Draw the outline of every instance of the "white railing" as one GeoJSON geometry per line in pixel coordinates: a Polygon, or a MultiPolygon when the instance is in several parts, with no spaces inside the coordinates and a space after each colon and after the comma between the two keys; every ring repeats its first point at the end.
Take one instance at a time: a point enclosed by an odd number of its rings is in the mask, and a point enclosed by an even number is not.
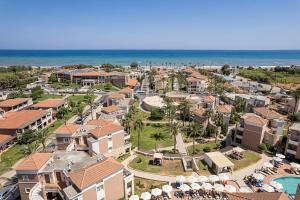
{"type": "Polygon", "coordinates": [[[40,183],[38,181],[38,183],[34,185],[34,187],[30,190],[29,199],[32,200],[44,200],[42,191],[42,187],[40,183]]]}

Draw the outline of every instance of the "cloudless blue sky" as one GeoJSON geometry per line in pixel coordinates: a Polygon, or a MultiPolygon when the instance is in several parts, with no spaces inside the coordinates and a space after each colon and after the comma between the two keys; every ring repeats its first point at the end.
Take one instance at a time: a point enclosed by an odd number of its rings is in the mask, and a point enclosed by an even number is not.
{"type": "Polygon", "coordinates": [[[0,0],[0,49],[300,49],[300,0],[0,0]]]}

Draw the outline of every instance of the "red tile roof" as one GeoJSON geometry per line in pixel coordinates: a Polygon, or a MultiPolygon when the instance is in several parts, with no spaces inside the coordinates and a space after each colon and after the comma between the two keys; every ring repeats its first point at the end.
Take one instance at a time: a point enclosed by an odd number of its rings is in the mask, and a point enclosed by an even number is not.
{"type": "Polygon", "coordinates": [[[101,71],[93,71],[89,72],[79,73],[73,75],[73,76],[78,77],[85,76],[89,76],[93,77],[94,75],[94,77],[103,76],[109,76],[109,73],[101,71]]]}
{"type": "Polygon", "coordinates": [[[16,137],[9,134],[4,134],[0,133],[0,146],[1,146],[11,141],[15,138],[16,138],[16,137]]]}
{"type": "Polygon", "coordinates": [[[280,192],[270,192],[272,193],[266,192],[254,192],[252,193],[228,193],[227,196],[229,200],[289,200],[288,196],[284,193],[280,192]]]}
{"type": "Polygon", "coordinates": [[[104,126],[114,123],[114,121],[109,119],[93,119],[95,120],[91,120],[86,124],[88,125],[103,126],[104,126]]]}
{"type": "Polygon", "coordinates": [[[205,96],[204,98],[204,102],[209,103],[213,103],[215,101],[215,97],[213,96],[205,96]]]}
{"type": "Polygon", "coordinates": [[[80,129],[80,125],[74,124],[65,124],[61,125],[58,129],[56,129],[54,133],[57,135],[66,134],[73,135],[76,131],[79,127],[80,129]]]}
{"type": "Polygon", "coordinates": [[[119,93],[124,94],[128,94],[133,93],[133,89],[132,89],[128,87],[124,88],[119,91],[119,93]]]}
{"type": "Polygon", "coordinates": [[[20,104],[24,103],[30,99],[26,98],[17,98],[15,99],[10,99],[0,102],[0,108],[3,107],[11,107],[16,106],[20,104]]]}
{"type": "Polygon", "coordinates": [[[267,119],[278,119],[282,117],[280,114],[275,111],[269,109],[265,107],[256,107],[255,109],[254,107],[254,112],[258,113],[259,114],[263,117],[267,119]]]}
{"type": "Polygon", "coordinates": [[[51,153],[34,153],[26,157],[20,164],[19,163],[15,169],[16,170],[28,170],[33,171],[41,169],[44,164],[49,160],[52,155],[51,153]]]}
{"type": "Polygon", "coordinates": [[[243,116],[241,117],[244,118],[245,123],[250,123],[255,124],[261,126],[263,126],[267,124],[267,120],[264,119],[259,116],[252,113],[253,114],[246,114],[243,116]]]}
{"type": "Polygon", "coordinates": [[[119,106],[113,105],[111,106],[110,106],[102,108],[102,110],[100,110],[104,113],[108,114],[116,112],[120,110],[119,106]]]}
{"type": "Polygon", "coordinates": [[[42,101],[41,101],[33,105],[32,106],[32,107],[37,108],[56,108],[64,104],[65,102],[65,100],[63,99],[47,99],[42,101]]]}
{"type": "Polygon", "coordinates": [[[126,86],[127,85],[131,87],[135,87],[138,83],[139,82],[135,79],[128,79],[126,86]]]}
{"type": "Polygon", "coordinates": [[[218,105],[217,111],[221,113],[231,113],[232,107],[234,106],[228,105],[220,105],[219,107],[218,105]]]}
{"type": "Polygon", "coordinates": [[[99,138],[107,135],[112,134],[119,131],[124,130],[124,127],[119,124],[109,124],[109,125],[91,130],[91,134],[94,136],[99,138]]]}
{"type": "Polygon", "coordinates": [[[110,94],[109,97],[111,99],[124,99],[125,98],[124,95],[117,92],[110,94]]]}
{"type": "Polygon", "coordinates": [[[118,172],[123,169],[123,165],[112,158],[111,157],[106,159],[88,167],[80,170],[69,173],[69,176],[72,182],[81,190],[101,181],[105,178],[118,172]]]}

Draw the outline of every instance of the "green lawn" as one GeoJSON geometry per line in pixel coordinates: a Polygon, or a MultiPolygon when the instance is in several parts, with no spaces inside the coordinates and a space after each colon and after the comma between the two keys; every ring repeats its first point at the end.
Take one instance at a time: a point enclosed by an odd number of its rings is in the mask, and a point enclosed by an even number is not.
{"type": "MultiPolygon", "coordinates": [[[[173,140],[171,135],[167,126],[163,124],[164,125],[156,125],[153,124],[149,125],[145,125],[140,135],[140,148],[144,150],[151,150],[155,149],[155,144],[157,144],[157,148],[172,146],[173,144],[173,140]],[[152,134],[156,133],[159,132],[163,134],[164,135],[164,139],[160,141],[155,141],[152,137],[151,138],[152,134]]],[[[130,136],[131,134],[131,139],[133,146],[135,146],[136,148],[138,141],[138,133],[136,130],[132,130],[130,136]]]]}
{"type": "Polygon", "coordinates": [[[71,101],[72,101],[77,104],[82,102],[86,99],[84,99],[85,95],[73,95],[67,98],[67,99],[71,101]]]}
{"type": "Polygon", "coordinates": [[[111,86],[109,89],[105,88],[105,85],[107,84],[96,84],[96,85],[92,87],[95,89],[106,91],[110,91],[115,92],[113,91],[118,91],[121,89],[117,87],[116,86],[112,85],[111,86]]]}
{"type": "Polygon", "coordinates": [[[7,171],[20,159],[24,157],[24,155],[21,150],[22,149],[24,145],[21,145],[17,144],[13,146],[6,151],[1,154],[0,171],[0,175],[7,171]]]}
{"type": "Polygon", "coordinates": [[[43,94],[41,97],[36,100],[36,101],[40,101],[48,99],[60,99],[64,96],[59,95],[49,94],[43,94]]]}
{"type": "Polygon", "coordinates": [[[141,155],[138,155],[135,159],[130,162],[129,165],[131,168],[136,169],[142,171],[158,174],[163,175],[175,176],[182,175],[189,175],[192,173],[188,172],[184,172],[183,166],[181,160],[172,160],[174,161],[168,160],[164,160],[163,165],[161,166],[157,166],[150,164],[150,161],[153,159],[150,157],[145,156],[141,155]]]}
{"type": "Polygon", "coordinates": [[[244,151],[243,154],[244,158],[241,160],[239,160],[233,159],[229,157],[229,158],[234,164],[234,170],[238,170],[246,167],[257,162],[261,159],[261,157],[258,153],[248,150],[244,151]]]}
{"type": "Polygon", "coordinates": [[[72,83],[63,83],[57,82],[55,83],[51,83],[52,86],[56,89],[61,89],[72,88],[76,89],[74,88],[81,88],[81,85],[80,84],[72,83]]]}
{"type": "MultiPolygon", "coordinates": [[[[206,147],[209,147],[211,151],[219,149],[221,147],[221,143],[220,141],[214,142],[216,141],[209,141],[209,142],[201,144],[197,144],[196,142],[195,149],[196,154],[203,153],[204,153],[203,149],[206,147]]],[[[193,150],[193,146],[190,146],[187,148],[189,155],[192,155],[193,150]]]]}
{"type": "Polygon", "coordinates": [[[134,177],[134,181],[135,185],[134,186],[135,190],[135,194],[137,195],[141,195],[141,193],[146,192],[151,192],[151,189],[153,189],[157,187],[160,188],[164,185],[169,184],[166,182],[157,181],[146,179],[141,178],[137,177],[134,177]]]}
{"type": "Polygon", "coordinates": [[[198,161],[198,165],[199,171],[197,172],[201,175],[202,175],[206,176],[211,175],[215,173],[211,171],[210,167],[206,164],[204,160],[200,160],[198,161]]]}

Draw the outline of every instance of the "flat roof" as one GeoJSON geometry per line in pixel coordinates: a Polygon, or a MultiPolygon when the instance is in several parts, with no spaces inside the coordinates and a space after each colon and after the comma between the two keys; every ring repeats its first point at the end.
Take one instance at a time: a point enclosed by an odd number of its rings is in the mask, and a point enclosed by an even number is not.
{"type": "Polygon", "coordinates": [[[230,167],[234,166],[234,162],[233,164],[225,155],[218,151],[214,152],[212,152],[204,154],[216,165],[216,166],[220,168],[225,167],[230,167]]]}

